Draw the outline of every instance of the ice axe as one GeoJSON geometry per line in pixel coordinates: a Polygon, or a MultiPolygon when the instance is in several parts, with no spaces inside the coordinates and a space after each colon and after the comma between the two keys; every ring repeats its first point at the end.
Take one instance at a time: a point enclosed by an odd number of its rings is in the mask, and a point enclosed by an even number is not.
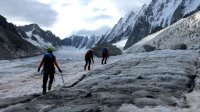
{"type": "Polygon", "coordinates": [[[93,64],[92,62],[91,66],[92,64],[92,68],[93,70],[94,64],[94,60],[92,59],[93,64]]]}
{"type": "Polygon", "coordinates": [[[64,86],[64,79],[62,73],[61,74],[60,72],[63,83],[64,86]]]}
{"type": "Polygon", "coordinates": [[[38,70],[38,74],[39,73],[42,75],[44,73],[44,69],[41,70],[41,72],[40,72],[40,68],[38,68],[37,72],[38,70]]]}

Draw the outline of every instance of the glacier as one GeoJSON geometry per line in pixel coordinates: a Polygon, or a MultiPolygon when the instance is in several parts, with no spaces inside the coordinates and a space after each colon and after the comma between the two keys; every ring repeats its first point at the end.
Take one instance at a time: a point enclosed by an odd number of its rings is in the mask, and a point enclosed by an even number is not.
{"type": "Polygon", "coordinates": [[[65,85],[62,85],[62,81],[60,76],[56,74],[56,80],[52,91],[43,96],[40,95],[41,91],[42,75],[36,72],[38,64],[42,56],[17,60],[5,60],[1,61],[2,65],[11,64],[1,70],[1,75],[0,108],[0,112],[31,112],[35,111],[42,112],[46,111],[51,112],[63,112],[67,111],[70,112],[91,111],[114,112],[141,112],[145,111],[156,112],[193,112],[198,111],[199,107],[198,105],[200,89],[199,72],[199,52],[195,50],[159,50],[151,52],[141,53],[132,53],[109,57],[107,65],[100,65],[101,59],[95,57],[92,71],[84,71],[83,67],[84,65],[84,51],[77,50],[73,48],[66,47],[55,53],[62,70],[65,81],[65,85]],[[15,69],[9,72],[8,68],[15,69]],[[4,73],[9,73],[5,75],[4,73]]]}

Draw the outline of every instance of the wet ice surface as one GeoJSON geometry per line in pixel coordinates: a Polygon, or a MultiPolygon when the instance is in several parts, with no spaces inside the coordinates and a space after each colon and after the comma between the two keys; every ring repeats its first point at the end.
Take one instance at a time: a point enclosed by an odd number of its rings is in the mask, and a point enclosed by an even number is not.
{"type": "MultiPolygon", "coordinates": [[[[76,59],[66,55],[66,54],[70,53],[58,52],[58,59],[64,74],[66,84],[63,88],[59,88],[58,85],[62,85],[61,77],[57,74],[54,91],[47,93],[47,95],[37,98],[37,99],[27,103],[11,106],[4,109],[0,109],[3,112],[11,112],[15,109],[15,112],[37,112],[35,111],[64,112],[67,110],[69,112],[91,111],[114,112],[118,111],[121,112],[193,112],[197,112],[200,108],[200,95],[199,90],[200,86],[199,75],[199,63],[198,59],[199,55],[196,51],[181,51],[166,50],[162,51],[158,51],[147,53],[127,54],[110,58],[107,65],[100,65],[100,59],[95,58],[95,64],[93,70],[89,71],[83,71],[84,62],[82,57],[85,51],[77,55],[76,59]],[[85,75],[86,77],[71,89],[66,87],[85,75]],[[194,81],[193,76],[198,76],[194,81]],[[60,53],[64,53],[65,55],[59,54],[60,53]]],[[[17,95],[28,93],[41,92],[42,76],[36,73],[36,69],[32,66],[32,70],[27,76],[27,72],[25,72],[15,76],[15,78],[9,78],[13,75],[8,75],[5,77],[0,77],[6,79],[4,83],[4,89],[2,85],[0,90],[8,90],[6,84],[10,85],[11,89],[10,88],[6,97],[11,96],[13,91],[17,95]],[[12,81],[17,80],[13,85],[8,81],[12,81]]],[[[39,61],[32,61],[42,57],[29,58],[31,63],[39,63],[39,61]]],[[[16,66],[21,64],[15,62],[16,66]]],[[[28,62],[26,66],[30,66],[28,62]]],[[[69,54],[74,57],[75,55],[69,54]]],[[[4,63],[8,63],[5,60],[4,63]]]]}
{"type": "MultiPolygon", "coordinates": [[[[35,93],[41,93],[42,91],[42,82],[43,76],[41,72],[37,72],[37,69],[39,64],[43,57],[43,55],[42,55],[34,57],[21,59],[9,60],[0,60],[0,99],[6,98],[9,97],[15,97],[32,94],[35,93]]],[[[84,60],[85,50],[81,50],[69,47],[62,47],[64,48],[54,53],[57,59],[59,65],[63,72],[64,82],[65,82],[65,86],[68,86],[72,84],[82,77],[82,76],[88,72],[83,69],[85,62],[84,60]]],[[[63,85],[63,84],[60,73],[58,71],[56,67],[56,70],[55,79],[53,85],[53,89],[57,88],[63,85]]],[[[99,67],[100,66],[101,59],[97,58],[94,59],[95,63],[90,67],[94,69],[99,67]]],[[[116,60],[115,58],[113,61],[116,60]]]]}
{"type": "MultiPolygon", "coordinates": [[[[21,59],[9,60],[1,60],[0,63],[0,99],[8,97],[14,97],[31,94],[34,93],[41,93],[42,89],[42,80],[43,76],[41,73],[37,72],[37,69],[39,64],[42,59],[43,55],[42,55],[34,57],[21,59]]],[[[84,62],[84,55],[85,51],[81,50],[80,51],[74,48],[66,47],[65,47],[59,51],[54,53],[60,66],[63,71],[63,74],[66,85],[69,85],[75,81],[85,73],[88,72],[83,70],[84,62]]],[[[56,68],[55,81],[53,85],[54,88],[59,87],[57,86],[63,85],[62,82],[61,77],[59,73],[56,68]]]]}

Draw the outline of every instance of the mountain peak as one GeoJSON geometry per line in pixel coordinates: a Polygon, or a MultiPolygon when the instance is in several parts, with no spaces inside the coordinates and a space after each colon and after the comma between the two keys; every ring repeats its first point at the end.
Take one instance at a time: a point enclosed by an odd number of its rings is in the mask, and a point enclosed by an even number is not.
{"type": "Polygon", "coordinates": [[[130,11],[125,17],[121,18],[118,22],[112,29],[109,33],[107,33],[103,39],[99,39],[104,41],[105,42],[115,43],[117,42],[125,39],[129,39],[128,40],[125,46],[125,50],[131,46],[142,39],[143,38],[150,34],[158,31],[168,26],[173,24],[179,20],[192,14],[199,11],[200,9],[200,0],[152,0],[150,4],[149,5],[145,5],[138,11],[130,11]]]}
{"type": "Polygon", "coordinates": [[[45,31],[38,26],[38,24],[29,24],[31,25],[27,25],[18,27],[18,30],[23,38],[27,40],[32,43],[32,44],[41,48],[52,47],[58,48],[61,47],[61,42],[60,38],[56,37],[51,31],[45,31]]]}
{"type": "Polygon", "coordinates": [[[35,24],[32,24],[28,25],[34,29],[39,30],[43,30],[38,26],[40,25],[33,23],[35,24]]]}

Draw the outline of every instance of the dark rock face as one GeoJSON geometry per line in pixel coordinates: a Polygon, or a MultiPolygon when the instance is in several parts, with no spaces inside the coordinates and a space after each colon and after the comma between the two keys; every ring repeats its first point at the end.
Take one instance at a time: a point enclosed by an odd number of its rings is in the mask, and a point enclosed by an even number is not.
{"type": "Polygon", "coordinates": [[[181,44],[178,44],[174,46],[173,47],[172,49],[176,50],[180,49],[181,50],[186,50],[187,49],[187,45],[183,43],[179,43],[181,44]]]}
{"type": "Polygon", "coordinates": [[[156,47],[149,45],[143,45],[143,47],[146,52],[150,52],[155,50],[156,48],[156,47]]]}
{"type": "Polygon", "coordinates": [[[88,37],[80,36],[72,35],[74,36],[72,36],[68,38],[66,38],[62,40],[62,44],[66,46],[72,46],[77,48],[81,48],[86,47],[88,39],[88,37]]]}
{"type": "Polygon", "coordinates": [[[23,38],[28,39],[29,38],[25,32],[19,28],[15,27],[17,28],[17,30],[21,36],[23,38]]]}
{"type": "Polygon", "coordinates": [[[0,25],[2,29],[5,29],[10,31],[17,35],[19,35],[15,28],[13,24],[7,22],[6,18],[4,18],[4,17],[0,15],[0,25]]]}
{"type": "Polygon", "coordinates": [[[109,44],[110,43],[105,43],[107,44],[102,44],[96,45],[96,46],[92,48],[95,56],[100,57],[102,56],[102,52],[103,48],[107,47],[109,51],[109,56],[114,56],[123,54],[122,53],[122,51],[118,48],[114,46],[109,44]]]}
{"type": "Polygon", "coordinates": [[[130,35],[131,31],[132,31],[132,27],[128,25],[131,25],[131,21],[134,21],[135,18],[134,17],[136,14],[136,12],[132,11],[130,12],[125,16],[127,17],[121,18],[120,19],[118,22],[112,29],[109,33],[105,34],[105,36],[103,40],[102,42],[101,40],[101,44],[103,42],[108,42],[113,43],[117,42],[130,35]]]}
{"type": "Polygon", "coordinates": [[[91,48],[95,46],[100,38],[100,36],[93,36],[95,35],[91,36],[88,40],[86,48],[91,48]]]}
{"type": "Polygon", "coordinates": [[[139,41],[143,38],[149,34],[150,34],[151,26],[149,23],[150,22],[147,22],[145,17],[142,17],[138,19],[138,21],[133,29],[132,33],[131,33],[125,46],[125,49],[129,47],[135,43],[139,41]]]}
{"type": "MultiPolygon", "coordinates": [[[[172,16],[172,18],[170,24],[172,24],[176,22],[184,17],[184,15],[183,12],[184,14],[184,9],[183,11],[184,7],[185,9],[184,4],[186,0],[183,0],[183,2],[181,2],[177,8],[172,16]]],[[[187,16],[192,15],[190,14],[186,16],[185,17],[189,17],[187,16]]],[[[195,12],[196,12],[196,11],[195,10],[195,12]]]]}
{"type": "Polygon", "coordinates": [[[36,55],[41,53],[41,50],[34,46],[30,43],[21,38],[21,37],[18,33],[14,25],[10,23],[8,23],[4,17],[0,16],[0,49],[1,53],[0,55],[0,59],[6,59],[13,58],[24,57],[36,55]]]}
{"type": "Polygon", "coordinates": [[[60,38],[56,36],[50,31],[45,31],[40,28],[37,24],[32,24],[28,25],[22,26],[17,27],[17,29],[21,36],[26,39],[29,38],[30,38],[35,41],[37,42],[38,41],[35,36],[36,35],[41,37],[45,42],[49,42],[50,43],[56,48],[60,48],[62,45],[60,38]],[[29,32],[32,31],[32,33],[31,37],[28,37],[26,33],[27,32],[29,32]]]}
{"type": "Polygon", "coordinates": [[[62,45],[67,46],[72,46],[72,40],[70,38],[66,38],[62,40],[61,41],[62,45]]]}

